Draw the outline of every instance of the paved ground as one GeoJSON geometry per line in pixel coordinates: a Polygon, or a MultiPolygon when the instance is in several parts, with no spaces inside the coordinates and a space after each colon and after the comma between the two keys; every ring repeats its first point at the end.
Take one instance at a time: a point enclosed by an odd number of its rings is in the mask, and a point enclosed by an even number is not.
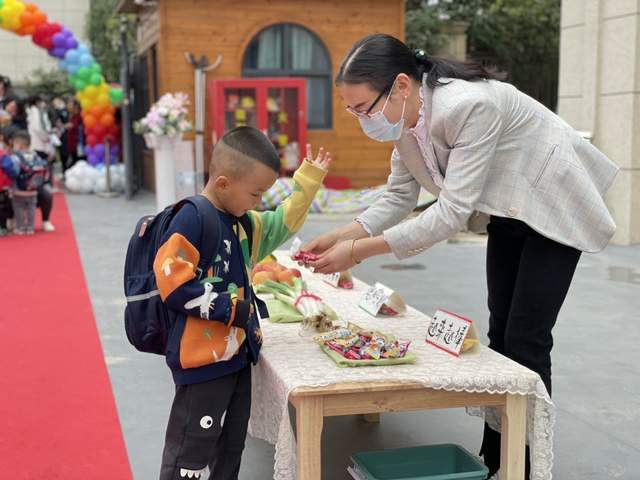
{"type": "MultiPolygon", "coordinates": [[[[561,480],[610,479],[640,479],[640,400],[640,325],[637,320],[640,307],[640,247],[611,247],[597,255],[583,255],[575,280],[555,331],[554,368],[554,397],[558,410],[555,438],[555,458],[554,477],[561,480]]],[[[123,328],[122,270],[128,238],[137,218],[152,211],[153,197],[145,193],[129,203],[122,198],[107,200],[92,196],[67,196],[72,214],[90,292],[135,480],[151,480],[157,477],[166,421],[172,396],[172,381],[162,358],[135,352],[127,342],[123,328]]],[[[355,270],[356,275],[368,282],[383,279],[385,283],[403,294],[408,303],[429,314],[442,305],[473,318],[484,335],[487,329],[486,288],[484,273],[484,243],[475,239],[463,240],[459,242],[442,244],[403,263],[414,268],[398,270],[384,268],[398,263],[391,257],[373,259],[355,270]]],[[[344,470],[350,453],[370,449],[447,442],[456,442],[477,453],[482,424],[459,409],[424,413],[384,414],[380,425],[363,424],[355,417],[330,418],[326,421],[323,436],[323,478],[334,480],[349,478],[344,470]]],[[[267,480],[272,477],[274,447],[261,441],[249,439],[240,476],[241,480],[267,480]]],[[[338,224],[341,220],[324,218],[310,219],[301,233],[307,239],[338,224]]]]}

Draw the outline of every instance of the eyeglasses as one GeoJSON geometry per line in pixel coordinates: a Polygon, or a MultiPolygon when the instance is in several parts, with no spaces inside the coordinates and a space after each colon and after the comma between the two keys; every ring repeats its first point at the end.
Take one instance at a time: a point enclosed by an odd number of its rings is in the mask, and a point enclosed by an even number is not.
{"type": "MultiPolygon", "coordinates": [[[[356,110],[349,106],[345,108],[348,112],[357,117],[366,118],[370,117],[370,111],[374,108],[384,95],[391,91],[393,84],[391,86],[383,90],[376,98],[368,109],[364,112],[360,112],[356,110]]],[[[394,82],[395,84],[395,79],[394,82]]]]}

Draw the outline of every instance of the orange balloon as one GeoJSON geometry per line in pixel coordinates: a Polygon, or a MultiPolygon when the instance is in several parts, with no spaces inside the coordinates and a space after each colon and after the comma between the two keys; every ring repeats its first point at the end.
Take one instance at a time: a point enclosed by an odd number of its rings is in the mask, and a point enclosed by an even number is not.
{"type": "Polygon", "coordinates": [[[33,12],[39,11],[38,10],[38,6],[32,3],[28,3],[30,4],[26,4],[25,7],[26,11],[33,12]]]}
{"type": "Polygon", "coordinates": [[[37,26],[44,24],[47,20],[47,15],[41,11],[37,10],[33,13],[34,23],[34,25],[37,26]]]}
{"type": "Polygon", "coordinates": [[[21,14],[20,19],[22,27],[28,27],[34,24],[34,18],[33,13],[28,10],[21,14]]]}
{"type": "Polygon", "coordinates": [[[87,129],[91,129],[96,126],[98,122],[95,116],[89,114],[84,117],[84,124],[87,129]]]}
{"type": "Polygon", "coordinates": [[[115,123],[115,119],[113,115],[106,113],[101,117],[100,122],[103,126],[107,127],[111,127],[115,123]]]}
{"type": "Polygon", "coordinates": [[[97,120],[99,118],[103,115],[104,111],[104,108],[96,103],[94,103],[92,107],[90,109],[90,114],[94,116],[97,120]]]}

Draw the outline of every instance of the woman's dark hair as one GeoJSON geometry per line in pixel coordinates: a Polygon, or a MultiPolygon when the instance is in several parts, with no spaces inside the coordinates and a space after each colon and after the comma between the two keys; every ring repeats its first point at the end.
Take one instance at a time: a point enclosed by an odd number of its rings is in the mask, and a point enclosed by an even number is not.
{"type": "Polygon", "coordinates": [[[470,81],[493,79],[502,80],[503,76],[487,69],[479,63],[471,61],[464,62],[449,60],[428,55],[422,50],[412,51],[408,46],[398,39],[387,34],[377,33],[365,37],[356,42],[346,56],[341,65],[335,80],[336,84],[346,83],[350,84],[367,83],[377,92],[384,93],[390,90],[393,83],[398,74],[403,73],[421,83],[424,72],[428,74],[427,85],[432,88],[447,84],[440,81],[441,78],[460,79],[470,81]]]}

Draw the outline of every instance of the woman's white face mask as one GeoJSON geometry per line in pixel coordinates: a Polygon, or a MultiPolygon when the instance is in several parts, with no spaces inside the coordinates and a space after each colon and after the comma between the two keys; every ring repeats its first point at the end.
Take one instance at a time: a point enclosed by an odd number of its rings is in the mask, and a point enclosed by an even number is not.
{"type": "Polygon", "coordinates": [[[390,123],[384,114],[384,112],[395,85],[395,80],[381,110],[369,116],[357,116],[364,133],[370,138],[380,142],[393,141],[397,141],[401,136],[404,125],[404,115],[406,103],[406,98],[404,99],[401,116],[400,120],[394,124],[390,123]]]}

